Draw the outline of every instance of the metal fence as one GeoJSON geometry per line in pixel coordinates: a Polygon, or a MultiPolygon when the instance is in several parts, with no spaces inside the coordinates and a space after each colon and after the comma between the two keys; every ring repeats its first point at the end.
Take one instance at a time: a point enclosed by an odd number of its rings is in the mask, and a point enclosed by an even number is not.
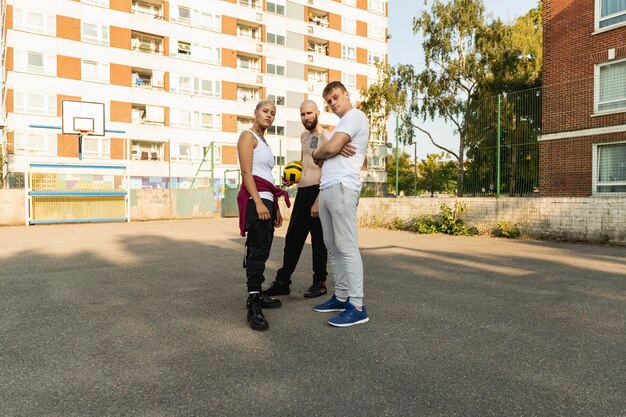
{"type": "Polygon", "coordinates": [[[538,146],[538,136],[541,132],[541,87],[528,90],[504,94],[477,101],[469,109],[465,122],[465,150],[463,195],[468,196],[529,196],[538,194],[539,167],[538,146]]]}

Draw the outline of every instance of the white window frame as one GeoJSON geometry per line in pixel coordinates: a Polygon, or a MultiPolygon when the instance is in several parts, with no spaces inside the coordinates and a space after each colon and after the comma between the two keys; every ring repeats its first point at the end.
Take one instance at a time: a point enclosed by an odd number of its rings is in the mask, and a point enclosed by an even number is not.
{"type": "Polygon", "coordinates": [[[237,86],[237,100],[245,102],[250,101],[254,102],[260,100],[260,94],[258,88],[248,87],[243,87],[237,86]]]}
{"type": "Polygon", "coordinates": [[[215,80],[206,78],[196,77],[194,80],[194,93],[206,97],[221,98],[221,83],[219,80],[215,80]],[[206,90],[202,87],[204,82],[211,84],[211,90],[206,90]]]}
{"type": "Polygon", "coordinates": [[[56,35],[56,15],[50,15],[19,8],[14,8],[13,19],[13,29],[22,30],[30,32],[39,33],[54,36],[56,35]],[[34,22],[39,18],[41,19],[41,23],[34,22]]]}
{"type": "Polygon", "coordinates": [[[271,75],[280,76],[286,76],[286,62],[272,59],[268,59],[266,63],[266,73],[271,75]],[[282,69],[282,75],[281,72],[281,67],[282,69]]]}
{"type": "Polygon", "coordinates": [[[110,158],[110,148],[111,142],[108,137],[90,136],[84,136],[83,139],[82,154],[86,157],[107,159],[110,158]],[[90,148],[90,144],[95,144],[96,151],[92,151],[90,148]]]}
{"type": "Polygon", "coordinates": [[[341,3],[345,5],[353,7],[357,7],[357,0],[342,0],[341,3]]]}
{"type": "Polygon", "coordinates": [[[382,54],[377,52],[371,51],[367,51],[367,63],[370,65],[375,65],[380,62],[383,62],[385,59],[385,54],[382,54]],[[378,57],[378,60],[374,59],[378,57]]]}
{"type": "Polygon", "coordinates": [[[386,36],[384,27],[378,26],[368,23],[367,26],[367,38],[375,40],[384,41],[386,36]]]}
{"type": "Polygon", "coordinates": [[[282,107],[286,106],[286,93],[283,91],[268,91],[267,94],[267,99],[270,100],[275,103],[276,106],[280,106],[282,107]]]}
{"type": "MultiPolygon", "coordinates": [[[[613,109],[600,110],[601,105],[606,103],[600,103],[601,89],[601,72],[603,68],[613,65],[617,65],[619,64],[624,65],[626,75],[626,59],[622,59],[620,60],[615,60],[595,65],[594,72],[594,113],[600,114],[626,112],[626,94],[619,101],[623,102],[622,107],[613,109]]],[[[626,76],[624,81],[626,84],[626,76]]]]}
{"type": "Polygon", "coordinates": [[[381,15],[385,15],[386,13],[386,5],[387,1],[383,0],[368,0],[368,11],[374,13],[381,15]]]}
{"type": "Polygon", "coordinates": [[[352,61],[356,61],[356,47],[347,45],[342,45],[342,59],[352,61]]]}
{"type": "Polygon", "coordinates": [[[357,21],[356,19],[352,19],[344,16],[343,18],[342,16],[342,24],[341,28],[343,32],[352,34],[356,34],[357,32],[357,21]]]}
{"type": "Polygon", "coordinates": [[[192,43],[188,41],[180,40],[175,41],[175,50],[172,51],[175,56],[181,58],[187,59],[191,59],[193,54],[192,47],[192,43]]]}
{"type": "Polygon", "coordinates": [[[14,136],[15,140],[14,152],[17,154],[25,154],[25,150],[28,141],[28,155],[36,155],[57,156],[57,134],[28,132],[18,132],[16,131],[14,136]],[[36,146],[37,144],[35,138],[40,137],[42,141],[42,146],[36,146]]]}
{"type": "Polygon", "coordinates": [[[35,93],[19,91],[15,91],[14,96],[14,108],[16,113],[21,113],[42,115],[53,116],[57,116],[57,105],[56,101],[57,99],[56,95],[52,95],[39,93],[35,93]],[[45,107],[32,107],[32,102],[35,98],[35,96],[39,96],[39,98],[43,100],[45,107]]]}
{"type": "Polygon", "coordinates": [[[194,79],[192,76],[179,74],[171,74],[170,79],[170,91],[175,92],[181,93],[192,94],[194,85],[194,79]],[[181,84],[186,84],[182,87],[181,84]],[[180,83],[182,79],[183,83],[180,83]],[[188,87],[185,85],[188,84],[188,87]]]}
{"type": "Polygon", "coordinates": [[[88,4],[101,7],[109,8],[109,0],[81,0],[81,3],[88,4]]]}
{"type": "MultiPolygon", "coordinates": [[[[626,195],[626,192],[597,192],[598,187],[603,186],[626,186],[626,180],[622,181],[600,182],[599,179],[600,168],[599,163],[599,148],[610,145],[618,145],[623,144],[626,148],[626,141],[620,141],[616,142],[599,143],[593,144],[592,165],[593,169],[592,184],[592,195],[609,195],[613,196],[618,195],[626,195]]],[[[621,163],[626,165],[626,160],[621,163]]]]}
{"type": "Polygon", "coordinates": [[[286,1],[284,0],[275,0],[269,1],[270,0],[266,1],[266,12],[274,14],[284,16],[286,15],[286,1]]]}
{"type": "Polygon", "coordinates": [[[103,45],[108,46],[110,39],[110,33],[109,26],[86,22],[82,21],[81,24],[81,41],[83,42],[103,45]],[[96,31],[96,37],[89,36],[85,34],[85,30],[86,26],[90,26],[95,27],[96,31]]]}
{"type": "Polygon", "coordinates": [[[109,63],[108,63],[82,59],[81,62],[81,79],[87,81],[91,81],[105,83],[109,83],[110,79],[110,74],[109,63]],[[87,74],[86,65],[90,65],[95,66],[96,72],[96,77],[86,77],[85,74],[87,74]]]}
{"type": "Polygon", "coordinates": [[[180,5],[172,5],[172,20],[176,22],[184,24],[191,25],[192,21],[192,9],[188,7],[180,5]],[[181,17],[181,11],[185,11],[188,17],[181,17]]]}
{"type": "Polygon", "coordinates": [[[286,126],[280,123],[275,123],[267,129],[266,134],[270,136],[279,136],[284,137],[286,134],[286,126]]]}
{"type": "Polygon", "coordinates": [[[14,52],[14,71],[23,72],[52,76],[56,76],[57,72],[56,63],[57,59],[56,56],[39,52],[15,49],[14,52]],[[37,56],[41,56],[42,66],[32,65],[32,58],[37,56]]]}
{"type": "Polygon", "coordinates": [[[170,126],[175,127],[185,127],[189,128],[193,127],[193,111],[186,109],[179,109],[171,108],[170,111],[170,126]]]}
{"type": "Polygon", "coordinates": [[[131,6],[131,12],[136,13],[143,16],[162,19],[163,18],[162,7],[158,5],[148,3],[144,1],[133,0],[131,6]]]}
{"type": "Polygon", "coordinates": [[[286,46],[286,31],[284,30],[272,28],[267,29],[266,39],[267,43],[268,43],[280,46],[286,46]]]}
{"type": "Polygon", "coordinates": [[[625,25],[626,25],[626,7],[620,11],[606,16],[602,16],[602,4],[603,0],[595,0],[595,26],[596,30],[602,31],[625,25]],[[604,21],[609,21],[616,18],[622,18],[625,20],[619,21],[619,20],[614,23],[609,23],[602,27],[604,21]]]}
{"type": "Polygon", "coordinates": [[[198,44],[194,44],[192,48],[192,59],[217,65],[221,65],[221,49],[218,47],[208,45],[198,44]]]}
{"type": "Polygon", "coordinates": [[[195,22],[195,26],[212,31],[221,32],[221,15],[207,12],[197,11],[197,17],[195,22]]]}
{"type": "Polygon", "coordinates": [[[221,115],[217,113],[199,112],[195,112],[196,122],[196,127],[204,129],[221,129],[221,115]],[[212,121],[211,123],[204,123],[204,116],[210,116],[212,121]]]}
{"type": "Polygon", "coordinates": [[[350,73],[342,72],[342,82],[346,88],[356,89],[357,83],[357,75],[354,73],[350,73]]]}
{"type": "Polygon", "coordinates": [[[237,68],[256,72],[260,72],[261,70],[261,63],[260,59],[239,55],[241,56],[237,56],[237,68]],[[244,63],[242,62],[247,62],[247,67],[240,64],[244,63]]]}

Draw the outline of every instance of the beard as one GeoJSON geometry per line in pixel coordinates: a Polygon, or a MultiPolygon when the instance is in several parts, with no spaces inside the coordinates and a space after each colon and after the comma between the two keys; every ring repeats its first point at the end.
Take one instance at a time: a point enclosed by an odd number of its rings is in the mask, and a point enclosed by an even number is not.
{"type": "Polygon", "coordinates": [[[318,116],[316,116],[314,120],[310,122],[304,122],[303,124],[306,129],[310,131],[314,130],[317,127],[318,123],[318,116]]]}

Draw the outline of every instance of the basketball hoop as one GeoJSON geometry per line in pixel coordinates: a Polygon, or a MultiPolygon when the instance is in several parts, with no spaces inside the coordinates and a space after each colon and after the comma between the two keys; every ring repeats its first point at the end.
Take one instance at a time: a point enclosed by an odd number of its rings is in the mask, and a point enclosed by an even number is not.
{"type": "Polygon", "coordinates": [[[78,135],[78,154],[79,160],[82,160],[82,142],[83,136],[87,136],[93,132],[93,129],[77,129],[78,135]]]}

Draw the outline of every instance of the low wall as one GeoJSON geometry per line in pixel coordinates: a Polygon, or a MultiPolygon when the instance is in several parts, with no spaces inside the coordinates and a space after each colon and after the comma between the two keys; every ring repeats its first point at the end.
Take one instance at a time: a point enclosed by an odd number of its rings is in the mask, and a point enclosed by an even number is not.
{"type": "Polygon", "coordinates": [[[139,221],[173,219],[203,218],[216,216],[212,194],[212,190],[208,189],[195,189],[191,190],[187,189],[139,189],[137,190],[131,190],[130,198],[131,206],[131,221],[139,221]]]}
{"type": "Polygon", "coordinates": [[[516,224],[525,235],[532,237],[567,240],[572,241],[607,242],[626,245],[626,197],[594,197],[584,198],[550,197],[514,198],[505,197],[497,198],[361,198],[358,209],[358,216],[360,224],[370,224],[396,217],[407,218],[421,214],[439,214],[441,203],[453,207],[457,200],[466,203],[466,209],[460,217],[469,225],[481,230],[493,229],[498,221],[508,221],[516,224]]]}
{"type": "Polygon", "coordinates": [[[0,189],[0,226],[9,226],[24,225],[25,221],[25,212],[24,189],[0,189]]]}
{"type": "MultiPolygon", "coordinates": [[[[457,200],[464,202],[468,208],[460,217],[469,225],[484,230],[490,230],[500,221],[507,221],[516,224],[525,235],[533,237],[576,241],[605,242],[617,244],[626,244],[626,197],[598,197],[578,198],[556,197],[510,198],[360,198],[357,216],[360,224],[375,224],[395,218],[407,218],[418,215],[439,214],[441,205],[446,204],[452,208],[457,200]]],[[[219,216],[215,211],[211,190],[147,189],[131,190],[131,221],[197,218],[207,218],[219,216]]],[[[24,225],[24,190],[0,189],[0,226],[24,225]]],[[[290,211],[281,200],[282,213],[286,220],[290,217],[290,211]]]]}

